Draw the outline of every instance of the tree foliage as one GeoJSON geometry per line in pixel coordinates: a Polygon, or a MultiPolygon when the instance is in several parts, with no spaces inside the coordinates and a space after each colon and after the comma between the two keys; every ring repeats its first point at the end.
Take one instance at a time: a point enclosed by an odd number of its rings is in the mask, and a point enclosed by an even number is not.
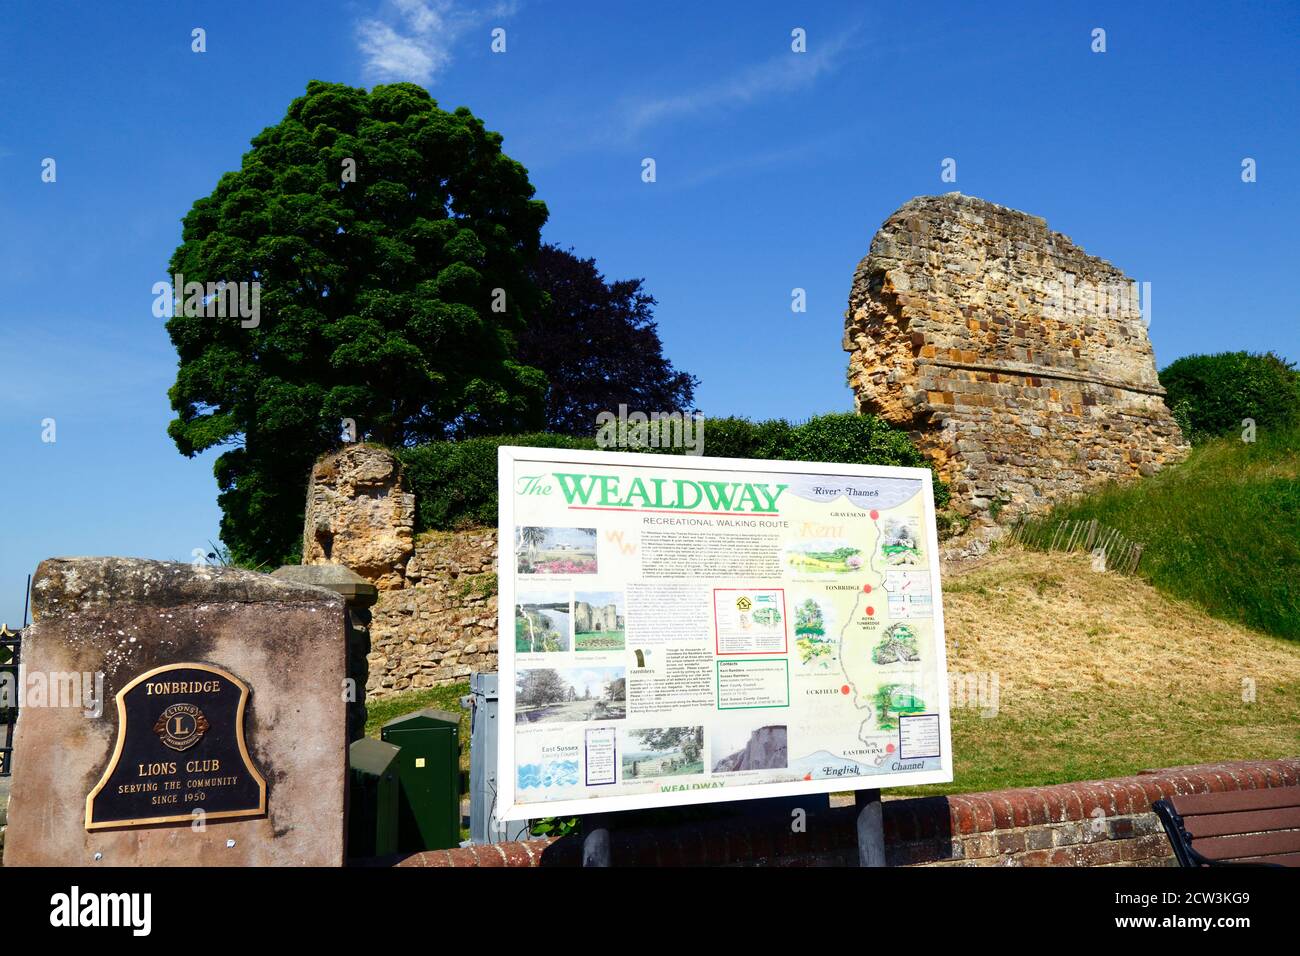
{"type": "Polygon", "coordinates": [[[559,674],[555,669],[545,668],[523,670],[517,678],[516,698],[519,703],[526,706],[540,706],[558,703],[571,698],[570,692],[572,688],[559,674]]]}
{"type": "Polygon", "coordinates": [[[1288,425],[1300,419],[1300,376],[1294,364],[1272,353],[1227,352],[1208,355],[1190,355],[1177,360],[1160,372],[1160,380],[1167,392],[1166,401],[1189,441],[1199,442],[1213,437],[1241,431],[1247,418],[1259,428],[1288,425]]]}
{"type": "Polygon", "coordinates": [[[530,318],[520,341],[520,361],[542,370],[547,375],[546,430],[572,435],[592,435],[597,414],[605,410],[617,413],[620,403],[632,410],[672,412],[693,410],[694,391],[699,381],[689,374],[676,369],[664,355],[653,312],[656,299],[644,290],[642,278],[607,282],[592,259],[579,259],[571,250],[543,244],[531,268],[532,278],[547,300],[530,318]]]}
{"type": "Polygon", "coordinates": [[[808,597],[796,608],[796,632],[800,634],[824,634],[824,622],[821,608],[814,599],[808,597]]]}
{"type": "MultiPolygon", "coordinates": [[[[794,425],[782,419],[754,422],[741,418],[707,419],[704,423],[703,453],[708,456],[821,462],[875,464],[914,467],[932,467],[907,436],[874,416],[831,412],[794,425]]],[[[407,484],[416,497],[416,530],[447,529],[497,523],[497,449],[501,445],[592,450],[598,447],[595,439],[546,433],[478,437],[461,441],[434,442],[399,451],[407,484]]],[[[942,509],[949,501],[949,489],[935,474],[934,487],[936,505],[942,509]]],[[[651,447],[647,448],[614,448],[610,451],[636,450],[667,454],[684,454],[681,448],[651,447]]]]}
{"type": "Polygon", "coordinates": [[[238,170],[223,175],[211,195],[198,199],[183,220],[182,242],[171,258],[170,271],[194,282],[256,282],[261,286],[257,325],[178,311],[166,324],[180,360],[170,397],[176,416],[167,429],[180,451],[189,456],[215,446],[230,446],[214,464],[223,512],[222,537],[236,559],[278,562],[291,551],[300,531],[306,480],[314,458],[338,444],[345,419],[355,421],[356,435],[393,446],[540,426],[545,375],[514,358],[524,318],[539,307],[527,270],[547,214],[521,165],[502,153],[500,137],[464,108],[443,112],[425,90],[412,84],[379,85],[370,91],[313,80],[280,122],[255,137],[238,170]]]}
{"type": "Polygon", "coordinates": [[[680,749],[687,762],[693,762],[699,758],[703,748],[703,728],[699,726],[652,728],[632,730],[630,733],[641,741],[642,746],[658,751],[670,751],[680,749]]]}

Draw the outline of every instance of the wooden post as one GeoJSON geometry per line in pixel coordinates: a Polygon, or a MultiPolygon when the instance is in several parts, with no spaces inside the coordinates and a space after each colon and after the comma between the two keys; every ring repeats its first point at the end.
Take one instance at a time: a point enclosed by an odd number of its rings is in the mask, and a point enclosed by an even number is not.
{"type": "Polygon", "coordinates": [[[856,824],[859,855],[859,867],[886,867],[883,828],[882,806],[879,789],[855,790],[855,805],[859,810],[856,824]]]}

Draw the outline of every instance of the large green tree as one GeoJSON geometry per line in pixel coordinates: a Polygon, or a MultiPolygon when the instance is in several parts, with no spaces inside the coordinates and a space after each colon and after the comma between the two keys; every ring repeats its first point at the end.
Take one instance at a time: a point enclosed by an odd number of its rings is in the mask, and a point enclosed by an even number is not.
{"type": "Polygon", "coordinates": [[[644,289],[642,278],[607,281],[592,258],[581,259],[571,251],[549,244],[543,245],[531,265],[532,278],[545,297],[520,337],[519,360],[543,370],[547,377],[546,430],[587,437],[596,431],[598,413],[608,411],[617,414],[621,403],[639,412],[692,412],[697,378],[676,368],[665,355],[654,316],[655,298],[644,289]]]}
{"type": "Polygon", "coordinates": [[[282,121],[255,137],[238,170],[223,175],[212,194],[197,200],[183,221],[183,239],[169,265],[187,283],[259,283],[259,316],[221,319],[180,307],[166,325],[180,358],[170,397],[176,416],[167,429],[181,452],[190,456],[214,446],[229,446],[215,464],[223,515],[221,536],[236,560],[275,563],[292,553],[300,533],[306,479],[314,457],[338,444],[350,419],[356,437],[391,445],[534,428],[543,422],[545,374],[514,359],[517,336],[540,302],[527,270],[547,215],[522,166],[501,152],[502,139],[465,108],[446,113],[422,87],[404,83],[360,89],[313,80],[282,121]]]}

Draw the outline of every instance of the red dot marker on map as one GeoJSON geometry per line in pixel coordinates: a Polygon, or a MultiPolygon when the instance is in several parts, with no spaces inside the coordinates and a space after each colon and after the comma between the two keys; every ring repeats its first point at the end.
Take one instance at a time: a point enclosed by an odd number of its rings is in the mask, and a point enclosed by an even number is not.
{"type": "Polygon", "coordinates": [[[846,684],[841,687],[841,692],[843,695],[847,695],[850,693],[851,689],[849,685],[846,684]]]}
{"type": "Polygon", "coordinates": [[[868,606],[865,610],[869,617],[874,615],[874,607],[868,606]]]}
{"type": "Polygon", "coordinates": [[[871,520],[875,520],[879,518],[879,512],[876,510],[871,510],[870,513],[871,520]]]}
{"type": "Polygon", "coordinates": [[[872,586],[869,584],[864,584],[863,589],[864,593],[872,593],[872,586]]]}
{"type": "Polygon", "coordinates": [[[887,752],[890,753],[894,752],[895,748],[895,744],[889,743],[891,744],[887,744],[886,749],[887,752]]]}

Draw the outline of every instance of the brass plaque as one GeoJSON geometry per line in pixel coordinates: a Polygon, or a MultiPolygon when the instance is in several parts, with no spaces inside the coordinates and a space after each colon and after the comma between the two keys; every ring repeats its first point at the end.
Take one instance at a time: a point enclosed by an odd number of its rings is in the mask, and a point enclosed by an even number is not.
{"type": "Polygon", "coordinates": [[[116,694],[118,725],[115,751],[100,781],[87,797],[85,824],[87,830],[257,816],[266,813],[266,783],[249,756],[243,727],[250,691],[242,681],[222,669],[205,664],[185,663],[162,666],[138,676],[116,694]]]}

